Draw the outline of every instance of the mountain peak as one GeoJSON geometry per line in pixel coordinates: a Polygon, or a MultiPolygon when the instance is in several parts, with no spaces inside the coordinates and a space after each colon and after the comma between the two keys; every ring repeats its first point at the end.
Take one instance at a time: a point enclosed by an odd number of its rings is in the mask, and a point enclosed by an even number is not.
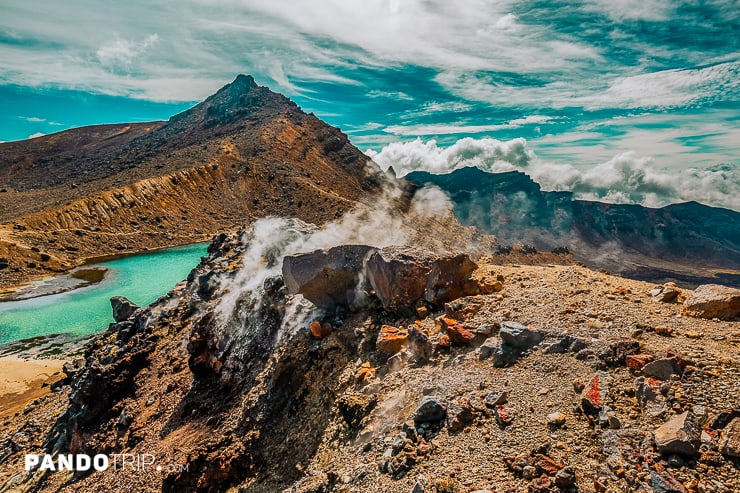
{"type": "Polygon", "coordinates": [[[233,90],[241,90],[247,92],[252,89],[259,87],[251,75],[238,74],[234,81],[226,87],[229,87],[233,90]]]}

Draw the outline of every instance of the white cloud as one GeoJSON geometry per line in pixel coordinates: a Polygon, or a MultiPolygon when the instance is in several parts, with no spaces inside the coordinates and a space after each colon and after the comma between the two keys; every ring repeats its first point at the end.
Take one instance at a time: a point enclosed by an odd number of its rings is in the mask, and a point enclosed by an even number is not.
{"type": "Polygon", "coordinates": [[[740,88],[740,62],[729,62],[700,69],[686,70],[668,70],[616,79],[603,93],[572,98],[572,103],[581,103],[588,109],[611,108],[665,108],[685,106],[714,98],[722,99],[726,95],[736,93],[740,88]]]}
{"type": "Polygon", "coordinates": [[[496,131],[517,128],[524,125],[537,124],[541,124],[551,122],[554,118],[541,115],[533,115],[523,118],[515,119],[505,123],[499,124],[477,125],[455,124],[437,124],[397,125],[388,126],[384,130],[385,132],[400,136],[419,136],[438,135],[465,134],[472,134],[496,131]]]}
{"type": "Polygon", "coordinates": [[[520,138],[504,142],[491,138],[473,139],[468,137],[459,140],[453,145],[449,147],[438,147],[435,139],[424,142],[420,139],[403,143],[392,143],[385,147],[379,152],[370,150],[366,153],[379,165],[385,169],[392,166],[398,175],[402,176],[412,171],[419,170],[425,170],[434,173],[446,173],[467,166],[475,166],[488,171],[498,171],[510,169],[514,166],[521,167],[526,167],[533,156],[531,152],[526,149],[526,141],[520,138]]]}
{"type": "Polygon", "coordinates": [[[159,36],[155,33],[147,36],[140,42],[117,38],[111,41],[104,43],[96,52],[96,57],[104,67],[111,69],[119,69],[130,70],[134,61],[159,40],[159,36]]]}
{"type": "Polygon", "coordinates": [[[382,98],[394,100],[410,101],[414,98],[404,92],[398,91],[390,91],[372,90],[367,93],[365,97],[372,98],[382,98]]]}
{"type": "Polygon", "coordinates": [[[668,19],[675,7],[675,4],[668,0],[589,0],[586,4],[586,8],[603,13],[615,21],[634,20],[661,21],[668,19]]]}
{"type": "MultiPolygon", "coordinates": [[[[450,3],[440,0],[409,0],[404,2],[327,0],[320,2],[257,0],[193,0],[97,5],[93,8],[79,0],[62,3],[41,0],[32,4],[17,3],[4,8],[0,29],[13,30],[19,42],[0,51],[0,63],[4,68],[0,81],[35,86],[53,85],[158,100],[190,100],[205,97],[238,72],[249,72],[274,82],[293,95],[303,90],[299,81],[332,81],[344,84],[357,83],[336,73],[344,68],[367,67],[389,68],[410,64],[444,71],[453,70],[519,71],[523,73],[564,72],[589,64],[600,56],[598,49],[540,25],[524,25],[511,12],[515,1],[492,2],[477,0],[450,3]],[[170,87],[167,95],[151,87],[154,79],[169,77],[170,87]],[[39,18],[38,11],[48,14],[39,18]]],[[[386,92],[405,100],[412,96],[390,88],[386,92]]]]}
{"type": "Polygon", "coordinates": [[[22,119],[30,123],[37,123],[46,122],[46,119],[37,117],[31,117],[19,116],[18,118],[22,119]]]}
{"type": "Polygon", "coordinates": [[[542,107],[542,101],[547,101],[549,107],[559,109],[571,107],[583,107],[590,110],[608,109],[664,109],[687,106],[714,100],[732,100],[740,91],[740,62],[732,61],[698,69],[668,70],[616,78],[612,80],[597,76],[588,81],[566,76],[543,85],[525,86],[499,83],[493,75],[483,75],[466,72],[449,71],[438,74],[434,79],[453,94],[470,101],[480,101],[496,106],[508,106],[512,100],[524,107],[542,107]]]}
{"type": "Polygon", "coordinates": [[[559,164],[543,160],[537,157],[523,138],[503,142],[487,138],[478,139],[466,138],[449,147],[438,147],[435,140],[424,142],[419,139],[410,142],[389,144],[379,152],[367,151],[368,155],[383,168],[393,167],[400,177],[417,169],[439,174],[470,166],[493,172],[519,170],[528,174],[546,190],[573,191],[576,198],[617,203],[637,203],[651,207],[658,207],[677,202],[696,201],[706,204],[740,211],[740,167],[734,165],[670,170],[657,166],[651,157],[641,156],[634,152],[621,153],[604,162],[577,168],[569,164],[559,164]]]}
{"type": "Polygon", "coordinates": [[[421,118],[441,113],[452,112],[464,112],[472,110],[473,106],[467,103],[460,101],[435,102],[425,103],[416,109],[405,112],[400,117],[405,120],[421,118]]]}
{"type": "Polygon", "coordinates": [[[39,137],[46,135],[46,134],[41,132],[37,132],[28,136],[27,139],[31,139],[39,137]]]}

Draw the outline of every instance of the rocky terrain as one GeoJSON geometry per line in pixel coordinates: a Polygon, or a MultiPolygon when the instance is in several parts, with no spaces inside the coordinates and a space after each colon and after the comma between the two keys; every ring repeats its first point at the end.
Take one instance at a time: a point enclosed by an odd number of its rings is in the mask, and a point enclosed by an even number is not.
{"type": "Polygon", "coordinates": [[[712,285],[691,290],[615,277],[572,264],[568,255],[511,252],[490,257],[460,252],[474,241],[436,234],[433,250],[412,230],[425,222],[425,214],[413,215],[413,198],[404,220],[377,234],[353,230],[359,223],[351,215],[321,228],[296,220],[260,220],[245,232],[215,237],[208,255],[184,282],[149,307],[138,308],[115,299],[116,323],[90,342],[83,360],[66,367],[67,377],[54,391],[1,423],[0,491],[57,491],[433,492],[508,491],[549,492],[732,492],[740,490],[740,322],[740,292],[712,285]],[[152,454],[161,468],[132,466],[87,474],[22,469],[24,453],[152,454]]]}
{"type": "Polygon", "coordinates": [[[234,231],[265,215],[284,215],[320,223],[341,215],[378,188],[379,170],[338,130],[303,112],[289,99],[257,85],[251,77],[242,75],[202,103],[164,122],[83,127],[29,140],[0,144],[0,290],[32,278],[66,270],[90,258],[203,241],[222,231],[234,231]]]}
{"type": "MultiPolygon", "coordinates": [[[[577,264],[569,249],[527,245],[530,235],[560,219],[591,217],[592,225],[576,227],[591,246],[623,241],[610,259],[633,264],[655,253],[654,269],[683,262],[694,249],[708,252],[703,266],[712,271],[715,260],[737,262],[737,230],[730,214],[702,224],[689,223],[680,207],[658,211],[571,202],[565,195],[541,195],[540,189],[515,190],[527,180],[519,176],[497,176],[513,193],[489,196],[488,205],[542,199],[541,217],[526,208],[500,242],[460,211],[468,190],[454,188],[455,172],[437,183],[452,195],[394,180],[366,159],[341,133],[243,75],[207,100],[166,122],[88,127],[0,147],[0,288],[74,265],[94,256],[135,251],[213,238],[207,255],[183,282],[149,306],[139,307],[118,296],[111,300],[115,323],[79,348],[64,350],[50,340],[49,354],[66,353],[61,375],[46,364],[26,406],[19,395],[0,414],[0,491],[335,492],[691,492],[740,492],[740,291],[730,287],[696,282],[710,274],[698,271],[687,283],[650,283],[611,275],[577,264]],[[69,453],[111,456],[108,470],[75,472],[23,467],[25,454],[48,454],[57,459],[69,453]],[[680,236],[685,245],[671,250],[671,238],[680,236]]],[[[34,341],[21,341],[0,350],[0,356],[15,358],[34,341]]],[[[488,224],[509,224],[506,214],[489,210],[488,224]]]]}
{"type": "Polygon", "coordinates": [[[573,199],[572,192],[546,192],[528,176],[520,172],[488,173],[476,168],[464,168],[445,175],[436,175],[425,172],[413,172],[405,176],[408,181],[420,185],[434,184],[448,193],[454,203],[456,215],[461,222],[497,236],[502,244],[500,248],[517,243],[527,244],[536,249],[547,251],[566,248],[574,253],[575,258],[589,266],[652,282],[678,282],[693,286],[710,281],[740,287],[740,213],[731,210],[711,207],[693,202],[676,204],[657,209],[631,204],[611,204],[573,199]]]}

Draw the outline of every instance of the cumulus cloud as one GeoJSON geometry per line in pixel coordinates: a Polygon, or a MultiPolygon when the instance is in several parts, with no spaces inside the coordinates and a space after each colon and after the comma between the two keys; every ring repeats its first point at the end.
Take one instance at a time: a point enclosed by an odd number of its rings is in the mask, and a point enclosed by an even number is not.
{"type": "Polygon", "coordinates": [[[379,152],[369,150],[366,154],[385,170],[392,166],[398,175],[402,176],[412,171],[421,170],[439,174],[448,172],[467,166],[474,166],[487,171],[503,171],[519,167],[527,167],[533,156],[532,152],[527,149],[525,139],[519,138],[504,142],[491,138],[474,139],[470,138],[462,138],[450,147],[438,147],[435,139],[424,142],[420,139],[403,143],[392,143],[385,147],[379,152]]]}
{"type": "Polygon", "coordinates": [[[26,137],[29,139],[31,139],[39,137],[46,135],[45,133],[40,132],[36,132],[26,137]]]}
{"type": "Polygon", "coordinates": [[[740,166],[729,164],[700,168],[669,170],[656,166],[653,159],[630,151],[618,154],[607,161],[587,167],[579,167],[542,160],[529,148],[526,140],[521,138],[503,142],[488,138],[477,139],[465,138],[449,147],[439,147],[433,139],[425,143],[419,139],[410,142],[389,144],[379,152],[368,150],[368,155],[383,168],[393,167],[400,176],[420,169],[438,174],[450,172],[463,167],[472,166],[491,172],[517,170],[525,172],[541,185],[544,190],[572,191],[576,198],[614,203],[635,203],[650,207],[659,207],[678,202],[693,201],[740,211],[740,166]]]}

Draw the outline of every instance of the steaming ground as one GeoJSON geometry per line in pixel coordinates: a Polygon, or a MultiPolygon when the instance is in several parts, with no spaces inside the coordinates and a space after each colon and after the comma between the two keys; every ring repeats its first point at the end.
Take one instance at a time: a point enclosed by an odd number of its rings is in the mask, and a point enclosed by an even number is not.
{"type": "MultiPolygon", "coordinates": [[[[358,244],[381,248],[393,245],[409,245],[431,249],[437,252],[464,249],[469,252],[488,252],[496,240],[493,236],[481,235],[472,228],[463,227],[455,219],[449,197],[437,187],[429,186],[417,190],[409,201],[404,196],[404,191],[387,181],[384,191],[371,205],[360,205],[337,220],[327,223],[320,227],[294,218],[269,217],[257,220],[241,239],[244,250],[242,265],[236,275],[222,278],[220,289],[223,294],[216,311],[221,330],[229,333],[225,340],[234,341],[234,347],[240,347],[242,339],[249,336],[243,331],[258,322],[254,317],[254,308],[263,305],[265,281],[281,274],[282,263],[285,256],[343,245],[358,244]]],[[[284,338],[307,326],[309,321],[317,316],[317,309],[299,295],[290,302],[283,317],[280,337],[284,338]]]]}
{"type": "Polygon", "coordinates": [[[370,150],[366,153],[384,169],[391,167],[401,176],[413,171],[421,170],[439,174],[472,165],[488,172],[523,171],[541,185],[544,190],[557,191],[573,191],[576,199],[593,200],[614,203],[632,203],[652,207],[661,207],[672,203],[694,201],[708,205],[740,211],[740,166],[727,163],[704,168],[672,169],[658,168],[651,157],[641,156],[633,152],[624,152],[605,162],[597,163],[589,169],[577,168],[570,164],[548,162],[537,157],[524,138],[502,141],[491,138],[462,138],[449,147],[439,147],[435,140],[423,141],[419,139],[409,142],[390,144],[379,151],[370,150]]]}

